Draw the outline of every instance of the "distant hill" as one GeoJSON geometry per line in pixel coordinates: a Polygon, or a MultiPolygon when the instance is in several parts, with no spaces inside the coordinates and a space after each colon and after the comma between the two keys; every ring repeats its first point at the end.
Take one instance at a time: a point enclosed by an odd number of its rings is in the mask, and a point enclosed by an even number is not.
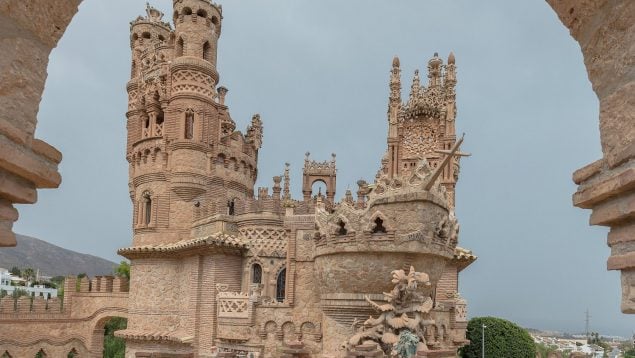
{"type": "Polygon", "coordinates": [[[16,235],[17,246],[10,248],[0,248],[0,267],[10,269],[15,266],[21,269],[30,267],[35,270],[39,269],[41,275],[54,276],[76,275],[81,273],[85,273],[91,277],[98,275],[112,275],[113,269],[117,264],[113,262],[91,255],[76,252],[56,246],[42,240],[22,235],[16,235]]]}

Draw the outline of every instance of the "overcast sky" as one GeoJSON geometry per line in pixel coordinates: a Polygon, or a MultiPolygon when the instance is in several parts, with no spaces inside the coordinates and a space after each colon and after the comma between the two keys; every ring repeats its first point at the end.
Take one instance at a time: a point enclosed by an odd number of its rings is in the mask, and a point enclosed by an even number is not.
{"type": "MultiPolygon", "coordinates": [[[[258,186],[271,186],[271,177],[282,173],[285,161],[291,163],[293,192],[299,197],[304,152],[310,151],[315,159],[325,160],[337,152],[338,198],[361,177],[372,181],[386,147],[388,81],[392,56],[400,55],[405,99],[416,67],[425,70],[428,59],[437,51],[445,59],[450,51],[455,52],[458,71],[457,99],[458,103],[457,133],[467,133],[463,149],[474,154],[463,162],[457,192],[457,215],[461,224],[460,245],[473,250],[480,259],[461,274],[460,291],[468,299],[470,316],[492,315],[509,319],[527,327],[575,332],[585,331],[584,312],[591,310],[591,330],[628,337],[635,326],[635,316],[621,315],[619,272],[606,272],[606,229],[588,227],[589,211],[572,207],[571,196],[576,188],[571,179],[571,172],[601,157],[598,128],[598,103],[588,80],[579,47],[545,1],[404,0],[400,1],[336,0],[228,0],[223,2],[224,16],[218,67],[222,85],[229,87],[228,104],[239,129],[244,130],[253,113],[261,113],[266,134],[260,156],[258,186]]],[[[131,211],[125,155],[127,94],[124,88],[130,74],[129,22],[145,11],[145,0],[85,0],[50,59],[49,75],[40,109],[37,135],[63,152],[62,185],[58,190],[40,190],[36,206],[21,206],[16,231],[71,249],[117,261],[116,249],[131,244],[131,211]]],[[[154,5],[170,15],[171,0],[153,1],[154,5]]]]}

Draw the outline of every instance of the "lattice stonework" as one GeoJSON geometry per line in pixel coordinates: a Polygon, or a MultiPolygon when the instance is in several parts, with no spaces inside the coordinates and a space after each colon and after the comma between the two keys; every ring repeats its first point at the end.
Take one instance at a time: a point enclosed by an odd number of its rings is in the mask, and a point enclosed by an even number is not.
{"type": "Polygon", "coordinates": [[[218,292],[218,317],[235,318],[249,318],[249,298],[248,294],[232,292],[218,292]]]}
{"type": "Polygon", "coordinates": [[[173,82],[190,81],[194,81],[200,83],[204,85],[212,86],[214,81],[211,76],[202,73],[197,71],[181,70],[173,73],[173,82]]]}
{"type": "Polygon", "coordinates": [[[245,228],[240,230],[241,234],[246,238],[247,238],[250,246],[250,254],[253,255],[269,257],[286,257],[287,243],[286,231],[283,229],[259,228],[245,228]]]}
{"type": "Polygon", "coordinates": [[[404,124],[403,156],[406,158],[418,159],[422,155],[433,153],[435,149],[439,149],[438,144],[438,137],[439,135],[433,126],[428,123],[422,124],[415,121],[411,121],[404,124]]]}

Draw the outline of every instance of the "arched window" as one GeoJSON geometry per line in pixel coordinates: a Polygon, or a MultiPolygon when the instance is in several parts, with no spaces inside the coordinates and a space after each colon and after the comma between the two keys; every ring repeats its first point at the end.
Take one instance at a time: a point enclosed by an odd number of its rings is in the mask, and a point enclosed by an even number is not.
{"type": "Polygon", "coordinates": [[[144,221],[146,225],[149,225],[151,220],[152,214],[152,200],[149,193],[145,193],[144,196],[144,206],[145,212],[144,221]]]}
{"type": "Polygon", "coordinates": [[[47,354],[43,351],[45,350],[41,349],[36,353],[35,358],[42,358],[47,357],[47,354]]]}
{"type": "Polygon", "coordinates": [[[235,199],[231,199],[231,200],[227,202],[229,203],[227,204],[228,208],[228,215],[235,215],[235,199]]]}
{"type": "Polygon", "coordinates": [[[203,46],[203,52],[202,56],[204,60],[209,61],[210,59],[211,47],[208,41],[206,41],[203,46]]]}
{"type": "Polygon", "coordinates": [[[148,32],[144,32],[143,31],[142,36],[145,39],[149,39],[151,38],[151,34],[148,32]]]}
{"type": "Polygon", "coordinates": [[[185,115],[185,131],[184,133],[185,139],[193,139],[194,133],[194,115],[193,111],[187,111],[185,115]]]}
{"type": "Polygon", "coordinates": [[[277,278],[276,293],[276,300],[279,302],[283,302],[285,298],[286,272],[286,268],[280,271],[277,278]]]}
{"type": "Polygon", "coordinates": [[[183,14],[186,15],[192,15],[192,9],[188,7],[184,7],[186,8],[183,8],[183,14]]]}
{"type": "Polygon", "coordinates": [[[212,16],[212,20],[211,21],[213,25],[214,23],[214,26],[218,26],[219,22],[217,17],[216,16],[212,16]]]}
{"type": "Polygon", "coordinates": [[[175,53],[176,51],[176,57],[178,57],[183,56],[185,45],[185,43],[182,37],[179,37],[176,44],[176,48],[175,53]]]}
{"type": "Polygon", "coordinates": [[[165,41],[165,37],[162,35],[158,35],[158,39],[163,42],[165,41]]]}
{"type": "Polygon", "coordinates": [[[201,9],[200,8],[197,12],[197,16],[204,18],[208,17],[207,16],[207,12],[205,10],[201,9]]]}
{"type": "Polygon", "coordinates": [[[374,227],[372,231],[372,233],[386,233],[387,231],[385,227],[383,225],[383,220],[379,217],[377,217],[374,221],[375,226],[374,227]]]}
{"type": "Polygon", "coordinates": [[[256,284],[260,284],[262,281],[262,268],[259,264],[255,263],[257,264],[253,264],[252,269],[252,283],[256,284]]]}
{"type": "Polygon", "coordinates": [[[337,234],[340,235],[346,235],[347,233],[346,224],[343,220],[339,219],[337,226],[338,224],[337,234]]]}

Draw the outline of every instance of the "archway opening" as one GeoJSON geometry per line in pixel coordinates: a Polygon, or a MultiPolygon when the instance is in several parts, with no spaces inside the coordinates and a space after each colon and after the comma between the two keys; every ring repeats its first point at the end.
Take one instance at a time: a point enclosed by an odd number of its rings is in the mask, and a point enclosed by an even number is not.
{"type": "Polygon", "coordinates": [[[122,317],[113,317],[105,320],[103,328],[104,333],[103,348],[103,358],[113,358],[124,357],[125,353],[125,341],[123,338],[115,337],[113,332],[127,328],[127,319],[122,317]]]}
{"type": "Polygon", "coordinates": [[[317,197],[322,197],[322,199],[326,198],[327,187],[326,183],[322,180],[317,180],[312,183],[311,190],[311,197],[317,199],[317,197]]]}

